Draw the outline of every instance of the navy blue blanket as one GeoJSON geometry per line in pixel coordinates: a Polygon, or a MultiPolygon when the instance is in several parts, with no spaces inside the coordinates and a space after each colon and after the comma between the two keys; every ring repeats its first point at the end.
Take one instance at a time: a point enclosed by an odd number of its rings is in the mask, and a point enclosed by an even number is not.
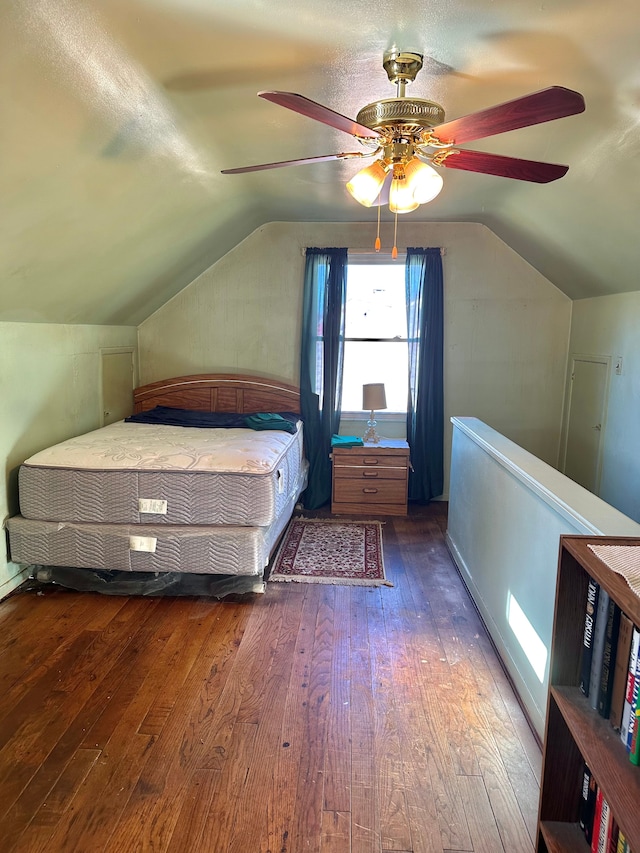
{"type": "Polygon", "coordinates": [[[209,428],[233,428],[276,429],[295,434],[297,422],[301,419],[299,415],[291,412],[241,414],[243,413],[209,412],[199,411],[163,406],[158,406],[147,411],[133,415],[125,419],[126,422],[209,428]]]}

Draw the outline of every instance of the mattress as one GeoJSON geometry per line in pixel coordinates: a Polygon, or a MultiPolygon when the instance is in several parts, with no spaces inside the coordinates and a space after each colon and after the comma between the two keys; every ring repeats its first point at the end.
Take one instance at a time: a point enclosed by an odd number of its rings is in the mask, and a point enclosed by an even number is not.
{"type": "Polygon", "coordinates": [[[209,525],[186,527],[164,524],[142,524],[128,525],[42,521],[27,519],[19,515],[7,520],[12,561],[24,564],[84,568],[112,571],[161,572],[238,575],[261,575],[268,562],[270,554],[291,516],[300,490],[296,490],[289,498],[278,518],[269,527],[213,526],[209,525]]]}
{"type": "Polygon", "coordinates": [[[165,525],[227,525],[265,527],[278,518],[304,476],[302,424],[293,435],[280,430],[212,429],[119,422],[43,450],[26,460],[19,472],[20,512],[28,520],[79,523],[165,525]]]}

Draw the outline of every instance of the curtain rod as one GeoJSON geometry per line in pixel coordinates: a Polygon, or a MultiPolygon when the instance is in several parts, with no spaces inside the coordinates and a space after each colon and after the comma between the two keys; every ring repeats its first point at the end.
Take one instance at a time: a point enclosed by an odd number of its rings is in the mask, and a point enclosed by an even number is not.
{"type": "MultiPolygon", "coordinates": [[[[348,248],[348,255],[369,255],[384,258],[386,255],[391,256],[391,252],[382,252],[376,253],[373,249],[357,248],[348,248]]],[[[439,247],[441,256],[444,257],[447,253],[446,247],[439,247]]],[[[304,257],[306,254],[306,248],[302,246],[301,252],[304,257]]],[[[406,250],[399,249],[399,254],[406,254],[406,250]]]]}
{"type": "MultiPolygon", "coordinates": [[[[376,253],[370,249],[349,248],[347,253],[354,255],[376,255],[383,256],[387,254],[390,255],[390,252],[380,252],[376,253]]],[[[447,250],[443,247],[439,247],[441,256],[445,256],[447,250]]],[[[406,254],[406,249],[399,249],[398,250],[400,254],[406,254]]],[[[439,248],[437,247],[428,247],[431,248],[439,248]]]]}

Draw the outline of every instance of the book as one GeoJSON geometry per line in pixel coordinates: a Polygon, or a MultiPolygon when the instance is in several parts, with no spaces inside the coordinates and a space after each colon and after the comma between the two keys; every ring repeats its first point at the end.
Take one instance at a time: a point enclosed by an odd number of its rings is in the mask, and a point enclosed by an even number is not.
{"type": "Polygon", "coordinates": [[[610,598],[608,603],[601,671],[598,695],[598,711],[601,716],[608,718],[610,714],[611,704],[611,697],[613,685],[615,661],[617,651],[618,635],[621,613],[619,606],[610,598]]]}
{"type": "MultiPolygon", "coordinates": [[[[630,761],[635,765],[640,765],[640,739],[639,735],[640,723],[640,703],[636,705],[635,718],[635,724],[631,741],[629,755],[630,761]]],[[[636,673],[636,679],[639,677],[636,673]]]]}
{"type": "Polygon", "coordinates": [[[602,813],[603,795],[601,789],[597,787],[594,811],[594,817],[591,842],[591,849],[592,853],[598,853],[598,844],[599,840],[601,819],[602,813]]]}
{"type": "Polygon", "coordinates": [[[621,724],[620,735],[623,745],[627,746],[629,728],[631,721],[631,707],[635,683],[635,672],[640,644],[640,632],[634,625],[628,668],[623,715],[621,724]]]}
{"type": "Polygon", "coordinates": [[[611,829],[610,836],[607,849],[607,853],[617,853],[617,843],[619,835],[619,828],[616,820],[614,815],[612,813],[611,820],[611,829]]]}
{"type": "Polygon", "coordinates": [[[587,697],[589,694],[589,687],[593,646],[593,630],[595,625],[595,621],[599,592],[599,585],[591,578],[589,578],[585,608],[582,656],[581,665],[580,688],[587,697]]]}
{"type": "Polygon", "coordinates": [[[593,637],[593,646],[588,697],[590,706],[595,710],[598,710],[599,690],[602,667],[606,628],[609,603],[610,598],[606,590],[600,589],[598,600],[593,637]]]}
{"type": "Polygon", "coordinates": [[[601,807],[601,813],[598,832],[597,853],[608,853],[609,842],[611,833],[611,821],[612,817],[610,808],[607,800],[603,796],[601,807]]]}
{"type": "Polygon", "coordinates": [[[622,831],[623,830],[619,830],[616,849],[616,853],[625,853],[626,841],[626,837],[622,831]]]}
{"type": "Polygon", "coordinates": [[[610,723],[617,731],[621,728],[631,647],[633,632],[633,623],[626,614],[621,613],[618,634],[618,638],[611,698],[610,723]]]}
{"type": "Polygon", "coordinates": [[[581,804],[579,819],[579,824],[583,832],[588,843],[591,842],[593,828],[596,794],[597,788],[595,780],[586,762],[583,769],[583,780],[581,804]]]}
{"type": "Polygon", "coordinates": [[[633,683],[633,691],[630,706],[629,725],[626,745],[627,751],[631,752],[634,732],[637,726],[637,717],[636,712],[638,705],[638,695],[640,687],[640,648],[635,663],[635,669],[633,683]]]}

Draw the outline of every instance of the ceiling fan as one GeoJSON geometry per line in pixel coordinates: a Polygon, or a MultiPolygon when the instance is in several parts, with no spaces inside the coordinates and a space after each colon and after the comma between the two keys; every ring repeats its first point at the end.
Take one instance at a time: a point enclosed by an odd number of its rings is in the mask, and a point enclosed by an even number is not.
{"type": "Polygon", "coordinates": [[[462,144],[505,132],[581,113],[585,108],[584,98],[577,92],[558,85],[446,122],[443,108],[431,100],[405,97],[406,86],[414,81],[423,64],[423,55],[412,52],[401,52],[394,49],[384,53],[383,66],[391,83],[397,86],[397,97],[376,101],[363,107],[353,120],[299,94],[275,91],[260,91],[259,97],[354,136],[365,150],[317,156],[223,170],[222,174],[238,174],[297,165],[344,159],[375,158],[371,164],[356,174],[346,186],[357,201],[367,207],[388,203],[393,213],[406,213],[435,198],[442,188],[442,177],[432,166],[450,168],[539,183],[555,181],[567,173],[569,166],[522,159],[457,148],[462,144]]]}

